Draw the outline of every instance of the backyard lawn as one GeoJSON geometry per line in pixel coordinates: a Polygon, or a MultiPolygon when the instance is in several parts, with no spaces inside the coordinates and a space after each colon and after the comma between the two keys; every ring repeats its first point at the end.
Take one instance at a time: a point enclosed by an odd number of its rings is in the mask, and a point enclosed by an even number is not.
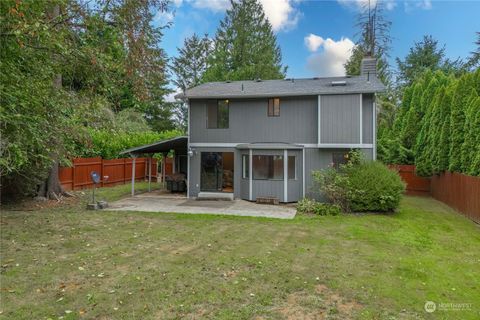
{"type": "MultiPolygon", "coordinates": [[[[0,318],[5,319],[148,319],[201,318],[224,319],[443,319],[480,319],[480,227],[435,200],[425,198],[405,197],[398,213],[390,215],[376,215],[323,217],[299,216],[289,221],[252,218],[159,213],[84,211],[87,194],[60,206],[33,208],[28,205],[3,208],[1,214],[1,291],[0,318]],[[435,301],[437,309],[432,314],[424,310],[425,301],[435,301]]],[[[102,197],[112,201],[130,192],[128,185],[99,190],[102,197]]]]}

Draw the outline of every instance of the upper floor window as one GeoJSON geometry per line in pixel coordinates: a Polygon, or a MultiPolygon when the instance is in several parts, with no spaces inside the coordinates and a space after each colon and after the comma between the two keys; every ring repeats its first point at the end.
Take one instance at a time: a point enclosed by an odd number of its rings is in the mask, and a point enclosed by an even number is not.
{"type": "Polygon", "coordinates": [[[269,99],[268,100],[268,116],[271,117],[280,116],[280,99],[278,98],[271,98],[269,99]]]}
{"type": "Polygon", "coordinates": [[[207,104],[207,128],[212,129],[217,128],[224,129],[229,127],[229,100],[216,100],[214,101],[209,101],[207,104]]]}

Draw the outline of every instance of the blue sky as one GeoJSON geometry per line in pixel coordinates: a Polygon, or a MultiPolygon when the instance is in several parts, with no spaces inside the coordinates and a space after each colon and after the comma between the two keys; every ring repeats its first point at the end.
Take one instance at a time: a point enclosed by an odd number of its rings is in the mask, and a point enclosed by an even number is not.
{"type": "MultiPolygon", "coordinates": [[[[282,51],[283,63],[288,65],[287,76],[296,78],[318,76],[343,75],[342,65],[347,58],[355,40],[355,17],[362,2],[369,0],[333,0],[329,1],[283,0],[259,0],[263,5],[267,16],[272,24],[282,51]]],[[[442,1],[428,0],[408,1],[378,0],[386,2],[387,16],[392,23],[391,35],[393,39],[390,62],[393,66],[395,57],[404,57],[414,42],[422,39],[423,35],[431,35],[446,46],[446,53],[449,58],[466,57],[475,47],[475,31],[480,31],[480,1],[442,1]]],[[[158,14],[155,23],[173,22],[172,26],[166,30],[162,45],[170,57],[177,55],[177,47],[181,46],[184,38],[194,33],[201,34],[207,33],[212,37],[229,4],[229,0],[172,0],[173,12],[158,14]]]]}

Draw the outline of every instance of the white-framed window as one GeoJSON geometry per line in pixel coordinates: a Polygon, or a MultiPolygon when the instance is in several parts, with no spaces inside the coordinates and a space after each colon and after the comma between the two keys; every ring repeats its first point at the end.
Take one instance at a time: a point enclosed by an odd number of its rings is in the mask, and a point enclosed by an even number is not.
{"type": "Polygon", "coordinates": [[[249,177],[249,155],[242,155],[242,178],[244,179],[248,179],[249,177]]]}

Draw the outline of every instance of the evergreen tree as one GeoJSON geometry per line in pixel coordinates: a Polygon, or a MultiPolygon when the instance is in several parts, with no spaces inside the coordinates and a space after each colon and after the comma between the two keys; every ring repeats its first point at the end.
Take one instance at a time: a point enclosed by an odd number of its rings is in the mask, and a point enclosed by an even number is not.
{"type": "Polygon", "coordinates": [[[231,7],[226,13],[224,20],[220,22],[215,38],[215,47],[210,59],[208,68],[203,77],[203,81],[247,80],[252,79],[279,79],[284,78],[286,69],[281,62],[281,52],[271,26],[265,15],[262,5],[256,0],[247,0],[235,1],[231,0],[231,7]]]}
{"type": "Polygon", "coordinates": [[[430,84],[422,95],[425,96],[429,90],[434,92],[432,102],[427,104],[424,117],[420,119],[421,123],[420,124],[421,128],[416,137],[415,150],[415,161],[417,173],[422,176],[429,176],[432,171],[432,159],[431,154],[433,151],[433,143],[435,131],[435,128],[432,123],[438,118],[438,111],[441,100],[443,97],[443,88],[441,88],[435,92],[435,88],[430,84]]]}
{"type": "Polygon", "coordinates": [[[446,72],[462,70],[462,64],[460,60],[452,61],[445,58],[445,46],[439,48],[438,41],[431,36],[426,36],[423,37],[422,41],[414,43],[414,47],[410,48],[409,52],[403,61],[397,57],[396,60],[399,73],[398,78],[401,85],[405,86],[411,84],[426,71],[430,71],[441,70],[446,72]]]}
{"type": "Polygon", "coordinates": [[[420,121],[422,116],[420,111],[422,108],[421,104],[423,91],[423,84],[417,83],[414,87],[411,104],[409,109],[406,113],[403,122],[402,130],[400,135],[401,143],[405,148],[411,150],[415,144],[416,138],[419,131],[421,127],[420,121]]]}
{"type": "Polygon", "coordinates": [[[442,103],[441,128],[440,129],[440,139],[436,147],[438,148],[437,173],[443,172],[448,170],[449,160],[450,142],[450,127],[451,107],[453,95],[453,89],[454,89],[456,80],[450,79],[449,84],[445,91],[445,94],[442,103]]]}
{"type": "Polygon", "coordinates": [[[475,43],[475,44],[477,47],[475,51],[471,52],[471,55],[468,60],[466,64],[466,67],[472,69],[479,68],[480,66],[480,32],[477,32],[476,35],[477,35],[477,39],[475,43]]]}
{"type": "MultiPolygon", "coordinates": [[[[196,34],[194,34],[190,37],[185,39],[182,48],[177,48],[178,52],[178,55],[172,59],[172,63],[170,68],[174,75],[173,83],[184,93],[187,89],[195,86],[199,84],[204,73],[208,66],[208,61],[212,48],[212,41],[206,33],[202,39],[196,34]]],[[[186,100],[182,100],[175,103],[175,118],[178,126],[185,131],[187,126],[188,109],[186,100]]]]}
{"type": "Polygon", "coordinates": [[[466,173],[470,175],[476,176],[480,176],[480,98],[478,95],[471,103],[470,110],[471,114],[470,117],[471,121],[468,132],[467,137],[468,143],[471,147],[471,149],[467,151],[470,152],[471,158],[471,162],[469,167],[466,173]]]}
{"type": "Polygon", "coordinates": [[[170,68],[175,77],[172,81],[182,92],[185,92],[187,88],[193,87],[199,84],[204,73],[207,69],[208,65],[208,59],[212,50],[212,41],[206,33],[203,38],[199,37],[196,33],[185,39],[182,48],[177,48],[178,52],[178,55],[172,59],[172,63],[170,68]]]}
{"type": "Polygon", "coordinates": [[[462,172],[461,147],[464,142],[465,114],[465,109],[468,102],[469,95],[473,86],[473,74],[466,74],[460,78],[456,86],[452,106],[450,118],[450,123],[451,141],[449,155],[449,170],[453,172],[462,172]]]}
{"type": "Polygon", "coordinates": [[[478,152],[478,144],[480,144],[480,135],[479,137],[480,130],[480,126],[478,114],[480,113],[479,97],[473,88],[468,98],[468,102],[466,106],[465,114],[464,137],[464,142],[461,147],[461,160],[462,172],[469,174],[475,174],[476,170],[472,165],[474,159],[475,159],[476,154],[474,153],[478,152]]]}

